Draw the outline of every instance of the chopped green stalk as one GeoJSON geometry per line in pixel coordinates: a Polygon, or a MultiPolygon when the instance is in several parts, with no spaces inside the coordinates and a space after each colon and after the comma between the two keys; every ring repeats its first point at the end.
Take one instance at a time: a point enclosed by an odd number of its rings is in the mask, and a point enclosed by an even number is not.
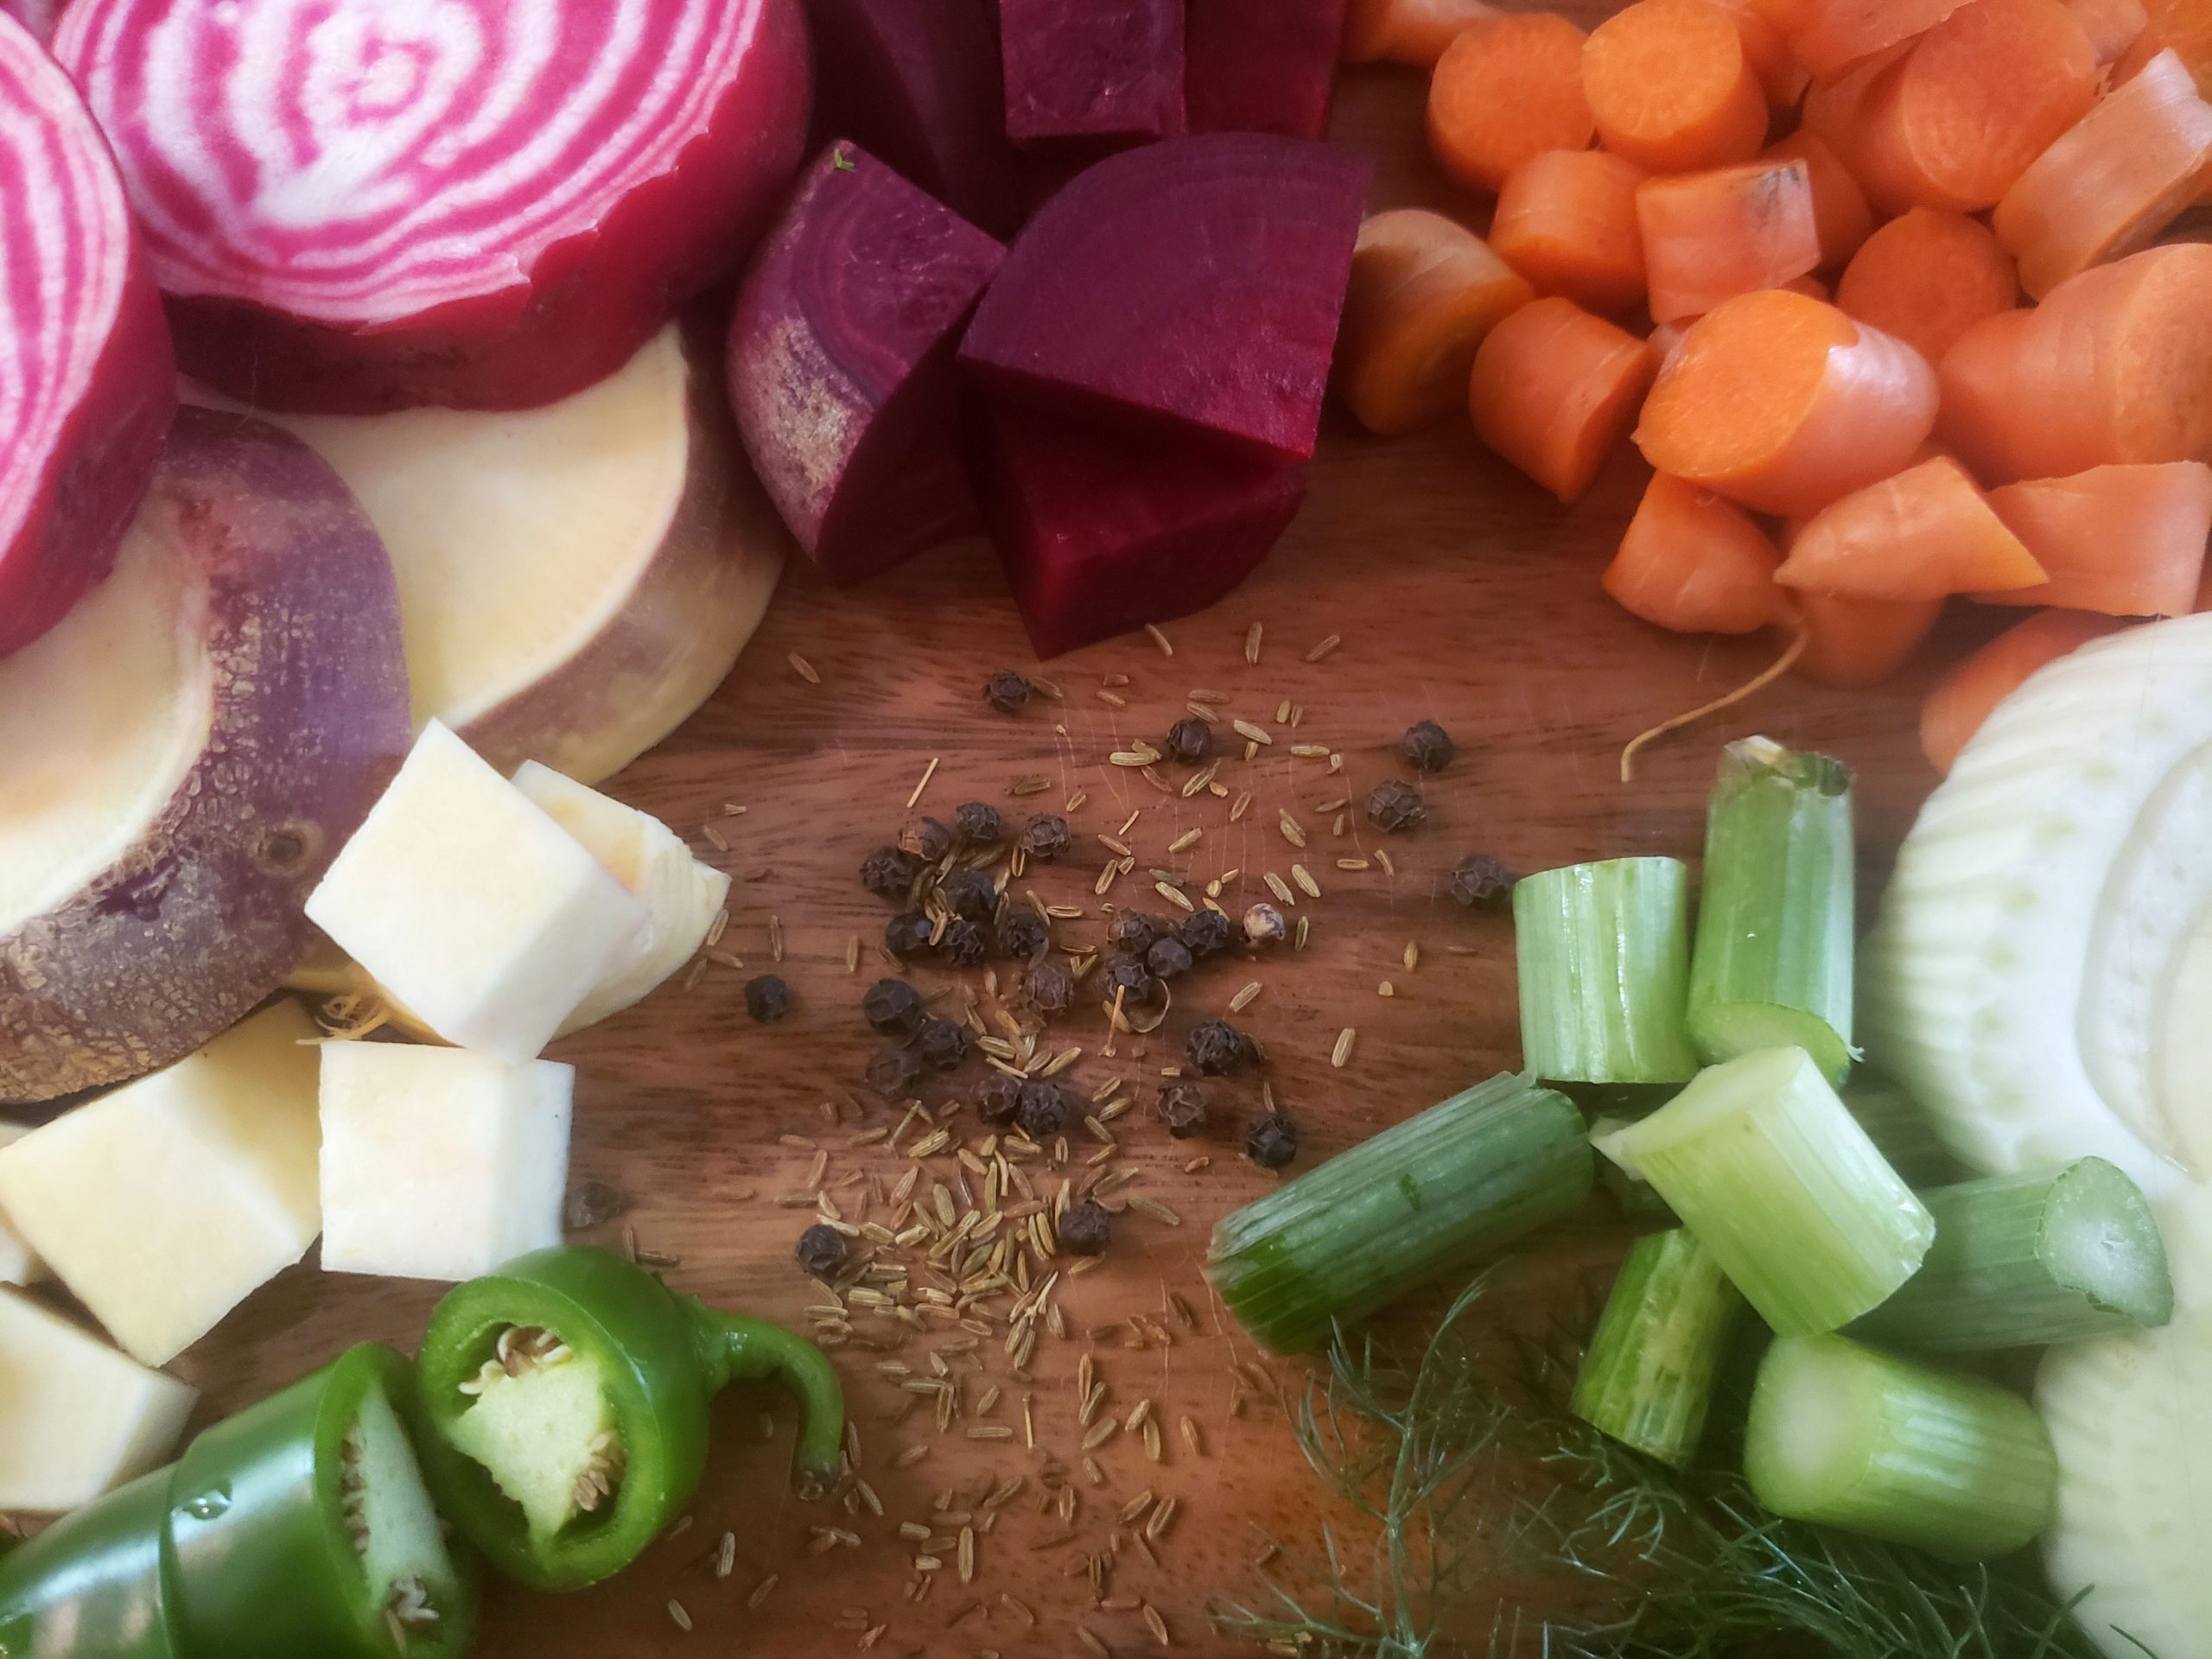
{"type": "MultiPolygon", "coordinates": [[[[1678,1225],[1678,1217],[1647,1181],[1609,1158],[1598,1159],[1597,1184],[1613,1199],[1624,1219],[1633,1224],[1669,1228],[1678,1225]]],[[[1602,1140],[1634,1120],[1620,1116],[1599,1116],[1591,1120],[1590,1135],[1593,1141],[1602,1140]]]]}
{"type": "Polygon", "coordinates": [[[1688,962],[1689,874],[1679,860],[1647,856],[1575,865],[1536,873],[1516,883],[1513,898],[1523,1057],[1528,1072],[1550,1082],[1598,1084],[1667,1084],[1686,1082],[1698,1068],[1685,1023],[1688,962]]]}
{"type": "Polygon", "coordinates": [[[1918,1268],[1935,1232],[1934,1218],[1881,1154],[1804,1050],[1783,1048],[1758,1052],[1705,1071],[1667,1107],[1598,1141],[1599,1151],[1648,1180],[1707,1247],[1763,1319],[1783,1336],[1832,1332],[1883,1303],[1918,1268]]]}
{"type": "Polygon", "coordinates": [[[1920,1548],[1947,1560],[1978,1561],[2009,1554],[2030,1542],[2049,1525],[2055,1513],[2057,1468],[2049,1432],[2028,1402],[1990,1382],[1936,1371],[1834,1336],[1777,1338],[1762,1361],[1745,1431],[1745,1471],[1753,1495],[1773,1513],[1920,1548]]]}
{"type": "Polygon", "coordinates": [[[2058,1344],[2113,1332],[2164,1325],[2172,1317],[2174,1296],[2158,1222],[2139,1188],[2115,1166],[2093,1156],[2056,1173],[1997,1177],[1925,1192],[1921,1196],[1936,1221],[1936,1238],[1918,1274],[1853,1328],[1853,1335],[1907,1348],[1960,1351],[2058,1344]]]}
{"type": "Polygon", "coordinates": [[[1846,1105],[1903,1179],[1917,1190],[1957,1181],[1967,1172],[1938,1135],[1933,1116],[1898,1085],[1860,1069],[1840,1091],[1846,1105]]]}
{"type": "Polygon", "coordinates": [[[1790,1046],[1810,1052],[1831,1083],[1840,1083],[1851,1063],[1855,892],[1851,773],[1842,764],[1822,755],[1789,751],[1765,737],[1752,737],[1726,747],[1709,804],[1701,898],[1689,986],[1688,1024],[1700,1058],[1715,1065],[1757,1050],[1790,1046]]]}
{"type": "Polygon", "coordinates": [[[1638,1238],[1624,1262],[1580,1366],[1571,1400],[1573,1413],[1616,1440],[1678,1468],[1688,1464],[1701,1440],[1720,1354],[1743,1301],[1708,1250],[1685,1230],[1677,1229],[1638,1238]]]}
{"type": "Polygon", "coordinates": [[[1593,1181],[1593,1165],[1581,1118],[1571,1102],[1522,1077],[1503,1073],[1388,1129],[1222,1219],[1212,1237],[1207,1273],[1230,1308],[1256,1339],[1279,1353],[1310,1349],[1328,1338],[1333,1322],[1359,1319],[1421,1285],[1581,1206],[1593,1181]]]}

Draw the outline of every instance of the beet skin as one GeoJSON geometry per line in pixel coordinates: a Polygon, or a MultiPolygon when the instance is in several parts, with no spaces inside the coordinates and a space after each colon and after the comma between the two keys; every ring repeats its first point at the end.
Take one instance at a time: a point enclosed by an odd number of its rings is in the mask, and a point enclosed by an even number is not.
{"type": "Polygon", "coordinates": [[[1191,132],[1252,131],[1318,140],[1326,132],[1347,10],[1346,0],[1187,0],[1185,106],[1191,132]]]}
{"type": "Polygon", "coordinates": [[[1027,149],[1092,155],[1184,132],[1185,0],[999,0],[1005,98],[1005,131],[1016,145],[1027,149]]]}

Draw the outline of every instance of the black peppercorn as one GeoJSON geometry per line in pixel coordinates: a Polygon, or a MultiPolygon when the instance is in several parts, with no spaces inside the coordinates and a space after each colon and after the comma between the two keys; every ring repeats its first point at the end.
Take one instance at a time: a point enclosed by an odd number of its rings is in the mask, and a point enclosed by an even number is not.
{"type": "Polygon", "coordinates": [[[864,995],[861,1005],[864,1018],[874,1031],[881,1035],[896,1037],[911,1034],[924,1017],[923,998],[908,982],[893,977],[885,977],[876,982],[864,995]]]}
{"type": "Polygon", "coordinates": [[[997,925],[995,942],[998,950],[1004,957],[1018,960],[1034,959],[1051,945],[1050,930],[1044,918],[1025,903],[1009,906],[997,925]]]}
{"type": "Polygon", "coordinates": [[[1369,794],[1365,810],[1370,821],[1386,833],[1399,833],[1414,828],[1426,820],[1427,808],[1419,789],[1395,779],[1377,785],[1369,794]]]}
{"type": "Polygon", "coordinates": [[[795,1255],[803,1271],[817,1279],[830,1281],[846,1265],[849,1247],[845,1236],[836,1228],[824,1223],[808,1227],[798,1237],[795,1255]]]}
{"type": "Polygon", "coordinates": [[[1224,1020],[1213,1019],[1192,1027],[1186,1037],[1185,1052],[1190,1061],[1202,1074],[1220,1075],[1237,1071],[1252,1058],[1252,1045],[1242,1032],[1224,1020]]]}
{"type": "Polygon", "coordinates": [[[1280,1111],[1271,1111],[1256,1119],[1248,1129],[1245,1144],[1246,1155],[1255,1163],[1267,1169],[1280,1169],[1295,1160],[1299,1148],[1299,1133],[1291,1121],[1280,1111]]]}
{"type": "Polygon", "coordinates": [[[1023,1134],[1033,1141],[1040,1144],[1066,1131],[1074,1117],[1073,1109],[1062,1088],[1051,1079],[1034,1078],[1020,1084],[1017,1121],[1023,1134]]]}
{"type": "Polygon", "coordinates": [[[885,926],[884,944],[893,956],[903,958],[917,955],[929,949],[935,932],[935,924],[927,915],[917,911],[908,911],[893,917],[885,926]]]}
{"type": "Polygon", "coordinates": [[[986,683],[983,694],[986,701],[992,709],[1002,714],[1017,714],[1026,707],[1032,695],[1032,684],[1023,675],[1010,670],[1001,670],[992,674],[986,683]]]}
{"type": "Polygon", "coordinates": [[[1211,755],[1214,741],[1213,728],[1205,721],[1195,716],[1188,716],[1175,721],[1166,733],[1162,747],[1167,759],[1185,766],[1198,766],[1211,755]]]}
{"type": "Polygon", "coordinates": [[[995,846],[1003,839],[1004,827],[1002,817],[995,807],[986,802],[970,801],[960,804],[956,810],[955,830],[962,842],[969,847],[995,846]]]}
{"type": "Polygon", "coordinates": [[[772,1023],[782,1019],[789,1013],[792,1000],[789,987],[780,976],[771,974],[757,976],[748,981],[743,990],[748,1015],[757,1023],[772,1023]]]}
{"type": "Polygon", "coordinates": [[[1059,1219],[1058,1232],[1062,1249],[1071,1255],[1094,1256],[1103,1253],[1110,1242],[1111,1214],[1095,1199],[1085,1199],[1068,1208],[1059,1219]]]}
{"type": "Polygon", "coordinates": [[[964,1027],[937,1016],[925,1016],[918,1026],[913,1042],[914,1051],[923,1064],[938,1071],[949,1071],[957,1068],[967,1057],[970,1040],[964,1027]]]}
{"type": "Polygon", "coordinates": [[[1109,942],[1138,955],[1147,950],[1165,927],[1157,918],[1132,910],[1118,913],[1109,925],[1108,935],[1109,942]]]}
{"type": "Polygon", "coordinates": [[[948,909],[957,917],[980,924],[988,924],[997,909],[998,892],[993,878],[982,870],[969,869],[957,872],[942,882],[938,889],[948,909]]]}
{"type": "Polygon", "coordinates": [[[1066,852],[1072,844],[1072,836],[1065,819],[1058,814],[1042,814],[1032,818],[1020,833],[1019,846],[1034,861],[1049,861],[1066,852]]]}
{"type": "Polygon", "coordinates": [[[900,849],[926,865],[939,862],[952,850],[954,841],[953,831],[939,820],[930,817],[918,817],[909,821],[901,830],[898,843],[900,849]]]}
{"type": "Polygon", "coordinates": [[[921,1062],[906,1048],[892,1048],[880,1052],[870,1061],[864,1077],[868,1087],[879,1094],[893,1100],[909,1096],[922,1079],[921,1062]]]}
{"type": "Polygon", "coordinates": [[[1272,905],[1262,902],[1253,905],[1247,912],[1243,920],[1243,930],[1248,942],[1255,944],[1268,944],[1280,942],[1287,935],[1287,923],[1281,912],[1272,905]]]}
{"type": "Polygon", "coordinates": [[[601,1179],[585,1179],[567,1194],[563,1212],[563,1227],[569,1230],[586,1230],[620,1216],[628,1207],[628,1198],[619,1189],[601,1179]]]}
{"type": "Polygon", "coordinates": [[[1224,913],[1209,909],[1202,909],[1185,918],[1179,928],[1179,939],[1193,959],[1202,960],[1217,954],[1229,944],[1231,934],[1231,925],[1224,913]]]}
{"type": "Polygon", "coordinates": [[[987,1125],[1003,1127],[1013,1122],[1018,1112],[1022,1084],[1020,1079],[994,1070],[975,1085],[973,1098],[979,1118],[987,1125]]]}
{"type": "Polygon", "coordinates": [[[1062,1014],[1073,1005],[1076,987],[1071,970],[1065,963],[1052,957],[1034,962],[1025,976],[1024,984],[1030,1001],[1040,1014],[1062,1014]]]}
{"type": "Polygon", "coordinates": [[[988,953],[987,936],[980,925],[963,918],[957,917],[948,920],[938,939],[938,951],[947,964],[957,969],[970,968],[982,964],[988,953]]]}
{"type": "Polygon", "coordinates": [[[868,853],[861,865],[861,880],[866,888],[879,898],[895,902],[906,899],[920,872],[919,861],[900,848],[884,844],[868,853]]]}
{"type": "Polygon", "coordinates": [[[1442,771],[1456,757],[1456,744],[1440,725],[1431,720],[1422,720],[1408,728],[1401,740],[1400,752],[1408,765],[1418,772],[1430,774],[1442,771]]]}
{"type": "Polygon", "coordinates": [[[1154,975],[1162,980],[1173,979],[1189,970],[1193,962],[1192,952],[1177,938],[1170,937],[1158,939],[1146,954],[1146,965],[1154,975]]]}
{"type": "Polygon", "coordinates": [[[1510,900],[1515,878],[1501,861],[1486,855],[1471,855],[1459,861],[1449,875],[1449,890],[1452,898],[1464,906],[1485,910],[1501,910],[1510,900]]]}
{"type": "Polygon", "coordinates": [[[1188,1138],[1202,1133],[1207,1122],[1207,1098],[1203,1085],[1189,1081],[1175,1081],[1162,1085],[1159,1097],[1160,1109],[1172,1137],[1188,1138]]]}
{"type": "Polygon", "coordinates": [[[1118,990],[1122,995],[1124,1007],[1145,1007],[1157,999],[1160,985],[1141,958],[1130,954],[1116,953],[1106,957],[1103,968],[1102,999],[1110,1007],[1118,990]]]}

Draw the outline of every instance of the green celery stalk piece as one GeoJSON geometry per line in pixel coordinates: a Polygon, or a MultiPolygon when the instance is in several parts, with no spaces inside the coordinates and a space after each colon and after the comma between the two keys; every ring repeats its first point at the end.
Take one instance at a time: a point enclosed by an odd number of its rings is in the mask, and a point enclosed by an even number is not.
{"type": "Polygon", "coordinates": [[[1698,1063],[1685,1023],[1688,976],[1689,878],[1686,866],[1673,859],[1646,856],[1574,865],[1535,873],[1515,884],[1513,900],[1523,1060],[1529,1073],[1553,1083],[1623,1084],[1679,1084],[1694,1076],[1698,1063]]]}
{"type": "Polygon", "coordinates": [[[1575,1414],[1616,1440],[1676,1468],[1688,1464],[1702,1437],[1721,1352],[1744,1303],[1709,1250],[1684,1229],[1639,1237],[1628,1254],[1581,1363],[1569,1405],[1575,1414]]]}

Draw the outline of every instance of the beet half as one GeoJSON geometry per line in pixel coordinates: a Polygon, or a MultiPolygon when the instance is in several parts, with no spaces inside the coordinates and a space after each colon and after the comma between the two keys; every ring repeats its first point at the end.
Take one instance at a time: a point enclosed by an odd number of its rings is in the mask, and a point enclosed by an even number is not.
{"type": "Polygon", "coordinates": [[[0,15],[12,16],[41,41],[50,40],[67,0],[0,0],[0,15]]]}
{"type": "Polygon", "coordinates": [[[1185,100],[1190,132],[1252,131],[1310,139],[1322,138],[1327,128],[1347,12],[1346,0],[1187,0],[1185,100]]]}
{"type": "Polygon", "coordinates": [[[958,445],[962,389],[955,353],[961,330],[1005,256],[1001,245],[854,144],[835,142],[804,175],[785,215],[762,245],[741,287],[728,338],[728,372],[731,399],[746,449],[794,537],[829,574],[853,581],[975,528],[975,513],[958,445]]]}
{"type": "Polygon", "coordinates": [[[1006,133],[1020,148],[1096,156],[1122,146],[1147,143],[1184,132],[1185,0],[999,0],[1006,133]]]}
{"type": "Polygon", "coordinates": [[[1014,245],[962,345],[962,361],[1001,398],[1052,411],[1102,417],[1137,430],[1166,429],[1229,454],[1277,462],[1306,461],[1312,454],[1370,173],[1369,163],[1319,143],[1256,134],[1217,134],[1165,141],[1116,155],[1084,172],[1042,208],[1014,245]]]}
{"type": "Polygon", "coordinates": [[[809,92],[808,47],[799,0],[610,0],[524,6],[511,0],[384,0],[373,6],[289,0],[73,0],[54,45],[114,144],[188,373],[238,397],[273,408],[363,413],[419,404],[515,409],[550,403],[613,373],[692,295],[736,269],[766,226],[803,154],[809,92]]]}

